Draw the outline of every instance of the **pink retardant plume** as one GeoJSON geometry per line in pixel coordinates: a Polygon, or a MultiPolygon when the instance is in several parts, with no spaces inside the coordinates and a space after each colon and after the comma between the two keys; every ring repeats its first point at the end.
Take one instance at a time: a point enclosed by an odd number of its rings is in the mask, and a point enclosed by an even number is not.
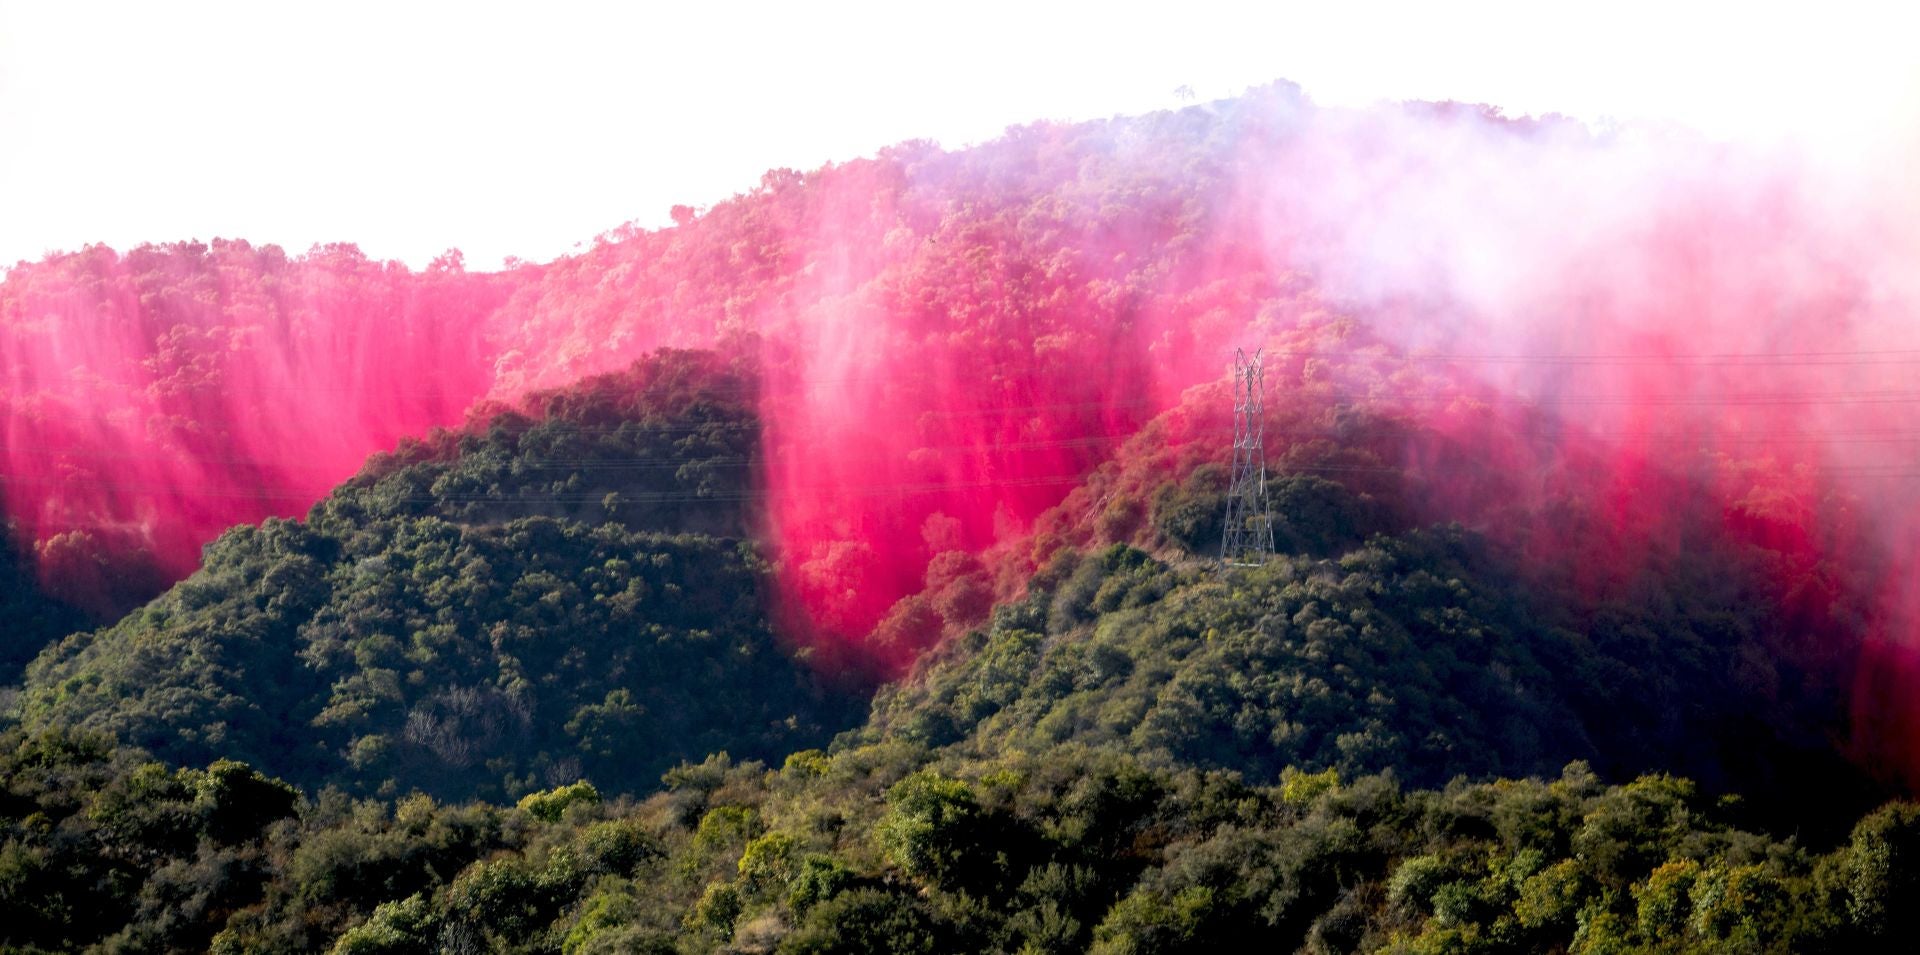
{"type": "Polygon", "coordinates": [[[0,455],[4,455],[6,505],[18,535],[35,548],[44,584],[56,596],[101,613],[120,610],[197,566],[200,547],[227,527],[273,515],[297,515],[360,465],[368,453],[433,426],[454,423],[490,382],[491,363],[471,321],[503,298],[502,280],[463,273],[456,252],[418,275],[396,264],[370,261],[352,246],[326,246],[291,260],[276,247],[218,241],[140,247],[120,256],[101,246],[17,267],[0,287],[0,455]]]}
{"type": "MultiPolygon", "coordinates": [[[[552,270],[493,319],[504,350],[496,396],[616,368],[654,347],[754,338],[764,355],[764,507],[792,631],[894,670],[943,633],[979,622],[987,594],[1010,596],[1056,543],[1104,519],[1155,543],[1130,513],[1153,485],[1087,500],[1066,527],[1050,510],[1101,464],[1144,452],[1120,442],[1178,405],[1189,388],[1218,381],[1233,346],[1268,344],[1276,354],[1275,406],[1314,421],[1341,404],[1382,406],[1431,438],[1379,450],[1378,463],[1424,473],[1421,520],[1467,520],[1601,592],[1635,578],[1680,532],[1671,514],[1704,508],[1817,566],[1851,530],[1826,528],[1816,502],[1898,446],[1826,442],[1823,432],[1862,409],[1843,391],[1893,388],[1902,367],[1833,365],[1820,352],[1893,347],[1901,307],[1866,293],[1885,256],[1847,254],[1864,230],[1822,204],[1814,182],[1792,161],[1670,135],[1600,137],[1568,121],[1518,122],[1451,104],[1362,111],[1316,110],[1284,86],[1226,104],[1110,123],[1029,126],[962,153],[912,143],[811,173],[773,172],[758,189],[662,232],[622,234],[552,270]],[[1359,375],[1346,355],[1362,345],[1397,362],[1359,375]],[[1571,506],[1579,519],[1541,521],[1541,511],[1571,506]]],[[[1221,454],[1224,421],[1190,441],[1221,454]]],[[[1203,455],[1170,462],[1158,479],[1177,477],[1203,455]]]]}
{"type": "Polygon", "coordinates": [[[1195,115],[1164,117],[1161,138],[1130,142],[1121,124],[1019,128],[1000,141],[957,154],[913,143],[811,174],[769,173],[759,191],[712,209],[687,226],[606,244],[551,269],[540,287],[518,296],[495,319],[495,335],[504,343],[499,397],[617,367],[657,346],[708,343],[752,330],[763,355],[764,510],[783,594],[782,620],[789,633],[882,672],[896,672],[947,628],[974,623],[1012,580],[991,580],[975,553],[1019,537],[1126,437],[1178,399],[1181,388],[1219,375],[1221,350],[1250,334],[1262,300],[1286,295],[1298,278],[1267,271],[1255,210],[1215,209],[1225,198],[1196,191],[1183,152],[1166,146],[1206,123],[1195,115]]]}
{"type": "Polygon", "coordinates": [[[976,625],[1060,547],[1114,541],[1165,546],[1143,514],[1156,488],[1224,459],[1231,425],[1223,372],[1234,347],[1267,347],[1274,467],[1375,489],[1421,522],[1459,520],[1509,549],[1529,570],[1599,599],[1631,599],[1648,580],[1680,572],[1699,541],[1765,569],[1769,601],[1810,658],[1826,652],[1853,696],[1857,753],[1920,777],[1920,604],[1911,605],[1920,539],[1915,509],[1920,314],[1912,285],[1916,218],[1897,191],[1843,176],[1793,153],[1630,129],[1601,133],[1558,119],[1516,121],[1454,103],[1322,110],[1283,84],[1222,103],[1134,119],[1028,126],[963,152],[913,142],[812,172],[770,172],[756,189],[655,231],[625,228],[535,274],[487,277],[442,267],[415,276],[332,249],[293,262],[240,244],[78,254],[15,270],[5,285],[7,506],[51,577],[75,591],[102,551],[144,546],[161,574],[179,574],[224,523],[299,510],[375,449],[459,414],[475,396],[504,400],[618,369],[661,346],[743,349],[761,360],[759,502],[786,634],[839,664],[896,673],[939,637],[976,625]]]}

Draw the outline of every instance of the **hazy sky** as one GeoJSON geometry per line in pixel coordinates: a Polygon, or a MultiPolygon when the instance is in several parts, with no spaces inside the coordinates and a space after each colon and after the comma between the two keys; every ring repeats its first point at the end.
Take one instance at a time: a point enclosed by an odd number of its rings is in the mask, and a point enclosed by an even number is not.
{"type": "Polygon", "coordinates": [[[672,204],[706,205],[752,187],[765,169],[851,158],[910,137],[963,146],[1033,119],[1079,119],[1181,106],[1180,86],[1207,100],[1287,77],[1324,104],[1427,97],[1492,102],[1512,113],[1560,112],[1596,121],[1645,119],[1694,125],[1718,136],[1794,139],[1839,155],[1913,129],[1916,16],[1880,3],[1779,6],[1751,3],[1470,4],[1126,2],[792,3],[371,2],[0,0],[0,265],[99,240],[122,248],[141,241],[238,236],[302,251],[315,241],[355,241],[370,254],[421,264],[449,246],[464,249],[471,267],[493,267],[507,254],[543,261],[626,221],[662,225],[672,204]]]}

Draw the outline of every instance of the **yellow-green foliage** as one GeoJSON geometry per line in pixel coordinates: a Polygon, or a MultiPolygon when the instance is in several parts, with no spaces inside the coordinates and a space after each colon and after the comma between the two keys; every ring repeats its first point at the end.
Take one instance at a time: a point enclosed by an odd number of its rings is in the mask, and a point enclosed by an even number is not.
{"type": "Polygon", "coordinates": [[[602,801],[599,792],[592,784],[583,780],[569,785],[546,791],[529,794],[518,801],[517,808],[540,820],[547,822],[557,822],[569,807],[579,804],[593,805],[602,801]]]}

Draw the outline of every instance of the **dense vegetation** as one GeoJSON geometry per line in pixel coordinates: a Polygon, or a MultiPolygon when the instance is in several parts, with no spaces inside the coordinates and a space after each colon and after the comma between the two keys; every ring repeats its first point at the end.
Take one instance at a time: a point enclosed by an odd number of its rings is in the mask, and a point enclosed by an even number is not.
{"type": "Polygon", "coordinates": [[[947,639],[874,698],[867,723],[846,732],[861,696],[806,667],[772,633],[766,568],[752,543],[753,365],[712,353],[668,351],[614,375],[505,407],[376,459],[299,522],[236,528],[208,549],[203,570],[112,627],[69,637],[31,665],[0,760],[0,941],[13,948],[195,951],[1168,952],[1249,945],[1328,952],[1895,950],[1920,887],[1906,870],[1920,847],[1920,812],[1899,803],[1871,813],[1874,790],[1832,753],[1837,701],[1789,644],[1799,625],[1757,594],[1782,574],[1780,553],[1700,526],[1688,550],[1642,568],[1626,599],[1517,564],[1522,548],[1455,525],[1422,526],[1414,516],[1418,470],[1335,468],[1413,439],[1382,422],[1288,451],[1270,483],[1284,558],[1231,572],[1198,557],[1217,535],[1222,472],[1191,447],[1183,463],[1123,452],[1035,529],[1041,569],[1003,601],[983,559],[934,561],[925,592],[896,606],[872,640],[947,639]]]}
{"type": "Polygon", "coordinates": [[[766,619],[762,560],[741,535],[754,421],[739,401],[751,384],[710,354],[666,353],[624,374],[549,395],[381,457],[315,508],[309,520],[238,527],[208,547],[202,570],[110,628],[74,635],[44,654],[28,671],[21,707],[24,726],[98,729],[183,764],[235,757],[306,786],[334,783],[358,792],[509,796],[583,775],[620,790],[646,786],[673,763],[721,749],[771,758],[827,734],[851,717],[845,701],[778,645],[766,619]]]}
{"type": "MultiPolygon", "coordinates": [[[[207,546],[197,572],[110,625],[86,630],[17,563],[0,563],[1,667],[59,636],[0,697],[0,941],[8,950],[451,952],[1612,952],[1895,951],[1920,928],[1920,812],[1848,762],[1849,700],[1882,574],[1845,500],[1757,451],[1682,438],[1622,450],[1568,419],[1397,351],[1338,309],[1274,260],[1261,210],[1294,194],[1268,166],[1314,127],[1297,95],[1279,87],[1238,102],[1135,120],[1028,127],[966,152],[912,143],[817,173],[772,172],[757,190],[653,233],[625,230],[552,267],[470,277],[453,256],[418,276],[333,246],[298,260],[241,243],[85,251],[18,272],[0,296],[0,331],[57,358],[60,321],[128,333],[108,355],[122,373],[12,402],[42,430],[82,419],[46,408],[133,388],[151,414],[62,447],[54,462],[103,494],[63,512],[112,525],[107,538],[26,532],[42,571],[71,560],[103,604],[138,602],[163,579],[115,461],[168,461],[152,478],[171,491],[300,492],[307,440],[334,458],[489,394],[514,397],[376,457],[298,520],[242,524],[207,546]],[[1276,561],[1227,571],[1216,564],[1231,425],[1216,365],[1244,337],[1268,346],[1276,561]],[[376,385],[339,405],[315,399],[287,429],[246,433],[261,388],[313,398],[366,362],[376,385]],[[440,360],[457,374],[391,419],[380,402],[440,360]],[[194,486],[200,460],[249,466],[194,486]]],[[[1459,128],[1525,139],[1529,126],[1463,115],[1459,128]]],[[[240,496],[250,518],[285,502],[240,496]]]]}
{"type": "Polygon", "coordinates": [[[1740,829],[1688,782],[1658,775],[1610,787],[1577,762],[1549,781],[1456,782],[1442,789],[1406,790],[1390,774],[1348,778],[1334,771],[1247,782],[1236,774],[1147,767],[1121,753],[1069,744],[1041,753],[965,759],[898,740],[790,755],[780,769],[717,757],[667,773],[663,791],[641,800],[609,798],[584,782],[532,794],[512,806],[444,803],[422,794],[395,801],[354,800],[333,789],[310,799],[233,761],[177,770],[96,737],[12,731],[0,736],[0,939],[11,951],[62,950],[98,943],[101,951],[570,952],[1193,952],[1211,950],[1442,952],[1898,952],[1920,928],[1920,808],[1898,803],[1865,816],[1829,851],[1740,829]]]}
{"type": "Polygon", "coordinates": [[[1779,659],[1755,654],[1773,611],[1761,604],[1723,604],[1724,590],[1676,580],[1655,604],[1584,606],[1571,595],[1532,588],[1479,537],[1452,526],[1375,537],[1326,559],[1301,555],[1225,575],[1214,563],[1168,563],[1122,543],[1091,552],[1061,551],[1022,601],[1000,607],[991,628],[951,640],[924,660],[917,677],[883,689],[863,739],[900,738],[982,754],[1016,750],[1040,753],[1069,742],[1115,747],[1156,765],[1220,768],[1271,779],[1288,767],[1337,770],[1349,777],[1391,770],[1416,785],[1439,785],[1456,776],[1543,775],[1575,759],[1591,761],[1615,779],[1659,768],[1750,791],[1766,813],[1800,824],[1857,807],[1869,790],[1820,731],[1843,725],[1844,713],[1780,691],[1779,659]]]}

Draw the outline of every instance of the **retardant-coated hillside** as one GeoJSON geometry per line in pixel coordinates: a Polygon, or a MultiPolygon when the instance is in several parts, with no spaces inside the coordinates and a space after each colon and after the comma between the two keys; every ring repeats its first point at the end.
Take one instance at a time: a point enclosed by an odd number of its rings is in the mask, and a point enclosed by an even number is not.
{"type": "MultiPolygon", "coordinates": [[[[420,272],[370,259],[352,245],[335,243],[293,257],[276,247],[218,239],[142,246],[120,253],[100,245],[13,267],[0,286],[0,497],[46,591],[109,621],[195,569],[202,546],[231,525],[299,514],[356,470],[368,455],[435,426],[453,425],[490,383],[490,355],[475,325],[536,269],[497,274],[468,273],[454,252],[420,272]]],[[[8,655],[30,655],[37,647],[17,647],[13,638],[8,655]]]]}
{"type": "MultiPolygon", "coordinates": [[[[1234,346],[1269,346],[1277,388],[1395,404],[1425,430],[1453,434],[1453,454],[1420,494],[1422,520],[1457,520],[1462,498],[1574,499],[1599,539],[1533,537],[1531,558],[1613,579],[1638,578],[1647,554],[1681,535],[1669,515],[1711,512],[1856,581],[1867,642],[1859,657],[1856,745],[1878,763],[1907,766],[1909,641],[1914,540],[1908,500],[1913,304],[1901,295],[1903,223],[1783,156],[1663,130],[1598,130],[1449,103],[1327,109],[1281,83],[1232,99],[1139,117],[1027,125],[965,150],[910,142],[816,170],[770,172],[756,188],[705,210],[680,209],[670,229],[615,229],[578,256],[493,276],[466,273],[454,255],[417,274],[334,245],[296,257],[234,241],[79,252],[13,268],[0,292],[9,512],[56,593],[85,594],[68,565],[140,598],[230,521],[297,513],[370,454],[431,423],[453,423],[474,394],[503,399],[621,368],[658,345],[711,347],[751,339],[759,352],[762,527],[786,634],[896,670],[927,640],[868,642],[875,625],[926,588],[929,571],[999,548],[1011,554],[1114,447],[1219,375],[1234,346]],[[1407,374],[1350,376],[1352,356],[1373,349],[1404,357],[1407,374]],[[1645,475],[1717,469],[1712,481],[1648,482],[1645,475]],[[1302,338],[1295,328],[1347,322],[1348,334],[1302,338]],[[1482,408],[1511,427],[1476,431],[1470,408],[1482,408]]],[[[994,580],[1016,588],[1040,563],[1031,561],[994,580]]],[[[1505,535],[1520,521],[1473,526],[1505,535]]]]}

